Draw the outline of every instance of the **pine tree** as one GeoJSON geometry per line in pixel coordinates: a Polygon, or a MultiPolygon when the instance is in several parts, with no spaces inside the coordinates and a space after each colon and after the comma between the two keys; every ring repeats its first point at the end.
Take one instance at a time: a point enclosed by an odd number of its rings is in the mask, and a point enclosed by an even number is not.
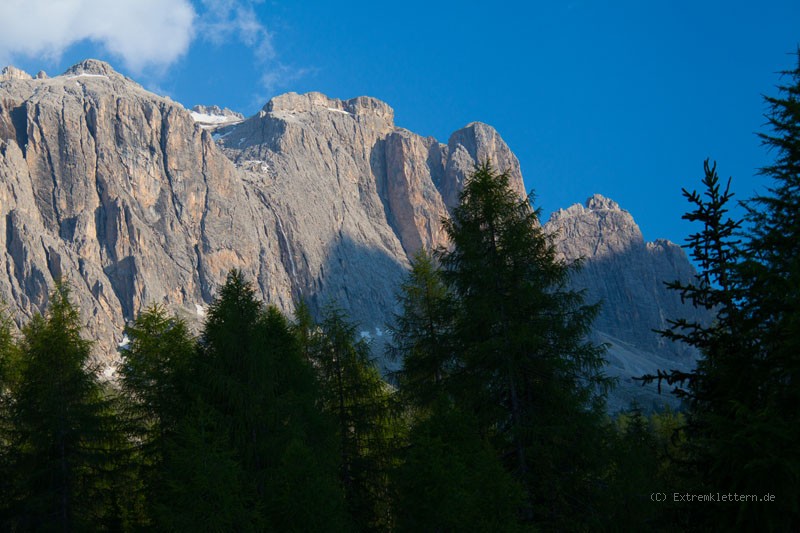
{"type": "Polygon", "coordinates": [[[742,306],[743,316],[755,341],[747,344],[753,373],[749,375],[751,396],[736,399],[739,423],[730,443],[737,442],[742,469],[731,473],[732,483],[758,494],[771,492],[777,496],[774,507],[757,504],[742,506],[737,524],[777,530],[800,529],[800,450],[797,445],[800,440],[800,417],[796,408],[800,403],[800,48],[796,54],[797,67],[783,74],[789,82],[779,87],[780,96],[765,98],[769,108],[767,117],[771,131],[760,135],[763,143],[776,154],[774,162],[760,171],[774,183],[767,192],[747,202],[750,233],[746,241],[740,273],[744,295],[742,306]]]}
{"type": "Polygon", "coordinates": [[[691,236],[688,245],[703,270],[697,284],[671,284],[696,305],[715,311],[716,319],[711,325],[676,321],[666,335],[696,347],[703,353],[694,373],[664,372],[645,378],[679,384],[678,392],[691,401],[687,428],[689,467],[688,488],[700,491],[725,491],[762,497],[774,493],[775,502],[744,502],[732,510],[715,507],[684,509],[691,513],[694,525],[745,529],[794,530],[800,525],[800,454],[796,445],[800,436],[796,405],[800,400],[800,256],[800,67],[787,73],[792,84],[780,87],[783,97],[766,97],[770,110],[767,116],[773,133],[760,135],[765,145],[777,151],[775,163],[761,170],[775,182],[768,192],[746,202],[748,227],[739,232],[740,223],[727,218],[727,204],[732,196],[727,187],[722,191],[714,167],[705,166],[705,195],[683,191],[695,208],[683,218],[703,223],[703,231],[691,236]]]}
{"type": "Polygon", "coordinates": [[[396,503],[397,531],[465,531],[506,532],[522,530],[517,514],[524,497],[523,488],[504,468],[495,451],[486,440],[480,437],[475,421],[466,413],[460,410],[449,400],[441,398],[429,405],[428,414],[417,418],[409,436],[409,443],[402,455],[403,460],[393,476],[397,494],[396,503]]]}
{"type": "Polygon", "coordinates": [[[136,446],[136,452],[130,466],[136,469],[140,484],[127,487],[127,492],[132,493],[138,490],[146,508],[143,512],[143,525],[148,525],[156,513],[155,509],[162,498],[159,489],[163,484],[165,456],[192,399],[188,393],[191,385],[188,373],[190,364],[196,350],[195,340],[189,334],[186,324],[177,317],[169,316],[163,307],[154,304],[138,316],[134,322],[126,327],[125,332],[129,342],[120,350],[122,362],[119,368],[119,382],[125,401],[125,419],[136,446]]]}
{"type": "Polygon", "coordinates": [[[264,308],[240,272],[232,271],[209,309],[197,353],[189,365],[188,412],[179,421],[175,437],[169,441],[164,461],[166,493],[160,516],[162,526],[181,528],[197,523],[193,515],[192,502],[205,497],[214,506],[225,509],[218,526],[225,530],[289,531],[314,526],[313,516],[320,508],[328,511],[326,530],[339,531],[345,527],[344,500],[336,482],[335,442],[333,425],[317,406],[319,393],[310,364],[303,360],[299,346],[285,317],[274,307],[264,308]],[[290,507],[286,505],[289,490],[294,498],[290,507]],[[169,518],[168,512],[183,515],[169,518]]]}
{"type": "Polygon", "coordinates": [[[597,307],[584,305],[581,294],[566,288],[571,267],[557,259],[552,237],[545,234],[529,201],[520,199],[510,186],[508,173],[496,174],[488,162],[478,166],[468,181],[450,220],[444,222],[452,248],[440,253],[444,279],[460,304],[456,329],[463,364],[459,373],[460,405],[471,405],[486,432],[493,433],[499,450],[529,495],[524,517],[554,527],[565,526],[578,514],[593,515],[591,496],[596,484],[591,470],[599,465],[592,441],[597,442],[604,388],[608,383],[601,370],[603,348],[584,340],[597,307]]]}
{"type": "MultiPolygon", "coordinates": [[[[4,308],[0,305],[0,494],[7,495],[12,494],[12,478],[9,461],[10,460],[12,432],[13,428],[10,417],[13,398],[12,392],[16,387],[19,355],[18,344],[12,332],[13,328],[12,322],[6,313],[4,308]]],[[[8,501],[0,502],[0,524],[9,524],[9,517],[5,515],[8,511],[8,501]]]]}

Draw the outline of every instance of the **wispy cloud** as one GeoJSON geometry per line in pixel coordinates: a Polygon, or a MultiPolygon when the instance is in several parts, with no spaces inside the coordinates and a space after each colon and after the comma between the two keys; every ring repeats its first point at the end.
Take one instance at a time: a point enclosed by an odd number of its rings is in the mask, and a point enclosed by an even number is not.
{"type": "Polygon", "coordinates": [[[3,0],[0,4],[0,62],[5,63],[20,55],[29,57],[42,56],[56,61],[69,46],[87,40],[97,43],[113,55],[119,57],[128,68],[137,73],[148,67],[163,68],[173,63],[187,52],[194,35],[196,13],[189,0],[58,0],[3,0]]]}
{"type": "Polygon", "coordinates": [[[262,20],[259,7],[263,6],[263,0],[201,0],[202,9],[197,27],[199,37],[215,44],[226,44],[235,39],[251,50],[254,56],[256,66],[261,72],[259,79],[261,91],[254,97],[260,101],[313,71],[312,69],[287,65],[279,56],[273,44],[273,34],[262,20]]]}
{"type": "Polygon", "coordinates": [[[256,4],[261,3],[245,0],[200,0],[203,8],[198,26],[199,35],[215,44],[224,44],[236,39],[251,49],[259,60],[266,61],[275,59],[275,51],[272,44],[272,37],[265,24],[261,22],[255,8],[256,4]]]}

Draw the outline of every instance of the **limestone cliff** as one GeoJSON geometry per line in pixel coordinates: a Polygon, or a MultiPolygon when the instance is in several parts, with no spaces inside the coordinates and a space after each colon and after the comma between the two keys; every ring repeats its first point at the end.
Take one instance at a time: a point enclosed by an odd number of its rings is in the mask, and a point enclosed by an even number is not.
{"type": "Polygon", "coordinates": [[[124,324],[150,303],[162,303],[191,319],[196,318],[231,268],[238,268],[256,282],[262,297],[288,311],[299,297],[309,300],[315,310],[331,302],[347,308],[367,332],[384,325],[393,311],[396,288],[408,265],[408,253],[444,242],[438,221],[446,214],[444,197],[456,191],[479,157],[503,162],[512,170],[517,189],[524,190],[517,160],[493,128],[476,122],[454,134],[447,146],[394,126],[392,108],[367,96],[341,102],[318,93],[282,95],[271,100],[260,113],[246,120],[224,109],[200,107],[191,112],[171,100],[152,94],[100,61],[86,60],[57,77],[32,77],[12,67],[0,75],[0,293],[19,323],[44,307],[57,277],[68,279],[89,335],[100,340],[95,353],[104,361],[113,362],[124,324]]]}

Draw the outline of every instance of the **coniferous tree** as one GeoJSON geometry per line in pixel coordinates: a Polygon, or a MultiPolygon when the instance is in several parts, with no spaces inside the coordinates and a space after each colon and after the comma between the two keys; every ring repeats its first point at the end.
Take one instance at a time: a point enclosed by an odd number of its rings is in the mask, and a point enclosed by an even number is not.
{"type": "MultiPolygon", "coordinates": [[[[318,526],[314,513],[323,509],[327,511],[325,530],[338,531],[346,526],[342,495],[335,480],[336,470],[334,427],[316,404],[319,393],[311,366],[303,358],[285,317],[275,308],[266,309],[256,300],[254,290],[239,272],[232,271],[209,309],[197,356],[192,360],[188,374],[193,382],[188,392],[189,410],[179,424],[164,461],[167,474],[168,499],[161,517],[176,522],[165,515],[177,508],[180,514],[191,515],[193,497],[203,497],[210,501],[209,508],[225,508],[223,529],[274,531],[299,531],[318,526]],[[291,492],[292,506],[286,505],[291,492]]],[[[185,515],[183,524],[195,523],[195,518],[185,515]]]]}
{"type": "Polygon", "coordinates": [[[445,285],[435,259],[424,250],[420,250],[412,259],[410,272],[400,288],[398,299],[400,311],[395,317],[395,323],[389,329],[392,340],[387,349],[388,355],[393,359],[402,361],[402,369],[396,373],[400,392],[404,395],[405,402],[419,408],[430,406],[444,391],[448,378],[455,369],[457,358],[456,338],[453,333],[456,303],[452,295],[445,285]]]}
{"type": "Polygon", "coordinates": [[[25,530],[93,530],[116,529],[124,526],[124,496],[118,492],[119,465],[127,461],[126,450],[109,395],[98,382],[90,362],[91,342],[83,340],[77,311],[70,302],[68,286],[60,283],[51,296],[46,316],[36,315],[24,329],[19,352],[18,378],[10,387],[9,424],[7,467],[11,488],[4,498],[8,519],[6,528],[25,530]]]}
{"type": "Polygon", "coordinates": [[[701,222],[704,230],[690,237],[688,246],[703,270],[697,284],[672,284],[693,302],[714,311],[717,319],[710,325],[676,321],[667,336],[697,347],[703,353],[694,373],[664,372],[645,378],[679,384],[678,393],[691,400],[687,429],[688,487],[699,492],[725,491],[760,498],[773,493],[774,502],[749,501],[738,504],[735,510],[715,506],[685,509],[699,527],[757,528],[771,530],[793,530],[800,524],[800,454],[796,445],[800,435],[796,406],[800,398],[800,349],[800,253],[800,67],[787,73],[792,83],[781,87],[782,97],[765,99],[771,108],[767,116],[773,133],[760,135],[765,145],[777,151],[775,163],[761,170],[775,182],[768,192],[746,203],[748,228],[738,233],[739,223],[727,217],[727,204],[732,196],[727,187],[723,192],[714,168],[706,164],[705,195],[683,192],[696,208],[683,218],[701,222]]]}
{"type": "Polygon", "coordinates": [[[430,404],[426,414],[418,416],[408,438],[408,444],[402,455],[402,462],[393,476],[396,492],[397,531],[446,531],[507,532],[523,530],[518,518],[518,511],[524,499],[523,487],[505,470],[495,451],[488,441],[480,436],[475,422],[470,415],[459,409],[448,399],[441,397],[430,404]]]}
{"type": "Polygon", "coordinates": [[[357,336],[355,324],[349,322],[341,310],[332,306],[324,311],[322,321],[307,339],[311,347],[310,354],[322,387],[322,404],[325,410],[333,416],[337,425],[340,477],[349,513],[356,528],[363,531],[384,530],[391,527],[391,509],[388,480],[392,459],[392,445],[395,429],[389,387],[381,378],[371,359],[370,347],[366,340],[357,336]]]}
{"type": "MultiPolygon", "coordinates": [[[[141,498],[145,501],[144,524],[149,524],[164,496],[160,492],[163,485],[165,456],[191,401],[187,391],[191,385],[188,370],[196,349],[195,341],[189,333],[186,324],[176,317],[168,315],[162,306],[153,305],[138,316],[136,320],[124,329],[129,343],[120,350],[122,362],[119,368],[120,378],[119,382],[125,401],[124,413],[136,450],[131,466],[137,469],[140,483],[141,498]]],[[[126,490],[132,492],[138,487],[132,486],[126,490]]]]}
{"type": "MultiPolygon", "coordinates": [[[[742,276],[747,282],[746,317],[755,328],[759,350],[753,354],[757,362],[759,403],[747,412],[751,427],[736,436],[752,443],[754,453],[746,466],[746,471],[758,470],[758,480],[749,481],[756,488],[774,492],[781,502],[775,509],[754,508],[755,522],[764,523],[759,514],[770,513],[770,524],[778,528],[800,528],[800,450],[797,445],[800,440],[800,417],[796,408],[800,403],[800,49],[795,54],[796,68],[783,74],[789,82],[779,87],[780,97],[765,97],[770,109],[767,116],[772,132],[761,135],[763,143],[775,153],[775,162],[760,171],[774,182],[766,194],[757,196],[748,203],[748,221],[753,231],[747,243],[742,276]]],[[[752,471],[739,477],[751,480],[752,471]]]]}
{"type": "MultiPolygon", "coordinates": [[[[7,315],[4,308],[0,305],[0,494],[8,495],[12,494],[12,478],[8,463],[11,451],[12,427],[10,417],[10,410],[13,399],[11,393],[15,388],[17,380],[15,375],[18,367],[18,346],[13,334],[13,326],[11,320],[7,315]]],[[[0,503],[0,524],[7,524],[8,501],[0,503]]]]}
{"type": "Polygon", "coordinates": [[[459,404],[472,407],[485,433],[492,435],[508,466],[526,489],[528,498],[523,517],[551,527],[565,527],[579,516],[596,517],[593,499],[600,460],[595,444],[599,438],[603,392],[608,383],[601,370],[603,348],[584,340],[597,307],[584,305],[581,294],[566,288],[571,267],[557,259],[552,237],[545,234],[529,201],[520,199],[510,186],[508,173],[495,174],[488,162],[478,166],[461,193],[460,202],[444,225],[452,248],[440,253],[444,279],[460,303],[455,331],[460,345],[459,404]]]}

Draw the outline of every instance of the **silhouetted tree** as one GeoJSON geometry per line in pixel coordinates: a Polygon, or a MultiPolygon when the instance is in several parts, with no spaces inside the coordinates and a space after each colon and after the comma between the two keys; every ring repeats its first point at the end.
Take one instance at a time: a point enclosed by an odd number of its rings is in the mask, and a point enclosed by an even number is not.
{"type": "Polygon", "coordinates": [[[754,501],[737,504],[736,510],[715,506],[688,509],[698,527],[754,528],[779,531],[796,529],[800,523],[800,453],[797,446],[800,430],[796,406],[800,401],[800,278],[800,86],[800,67],[786,74],[792,83],[779,87],[782,97],[768,97],[770,133],[761,135],[764,144],[776,151],[775,163],[761,170],[775,183],[766,193],[746,202],[748,227],[739,232],[741,224],[728,218],[729,189],[721,190],[714,166],[705,165],[704,194],[683,192],[695,208],[683,218],[703,223],[703,230],[691,236],[688,245],[702,272],[696,284],[671,284],[695,304],[714,311],[717,319],[709,325],[676,320],[667,336],[695,346],[703,353],[694,373],[662,372],[645,380],[663,380],[679,386],[677,392],[691,401],[687,430],[689,455],[687,488],[699,491],[724,491],[761,498],[774,493],[775,502],[754,501]]]}

